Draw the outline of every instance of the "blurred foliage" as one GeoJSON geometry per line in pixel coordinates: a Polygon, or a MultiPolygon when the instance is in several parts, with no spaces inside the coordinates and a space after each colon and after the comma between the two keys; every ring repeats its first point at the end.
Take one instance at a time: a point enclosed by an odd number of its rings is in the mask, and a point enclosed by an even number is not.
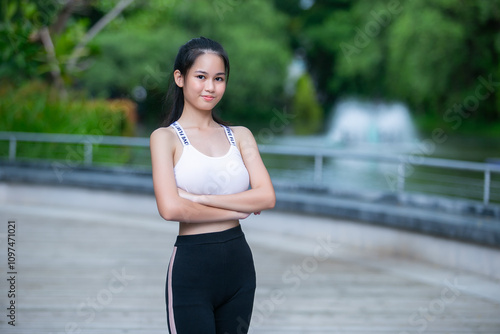
{"type": "Polygon", "coordinates": [[[317,0],[311,8],[299,15],[301,24],[295,37],[307,52],[310,71],[317,82],[323,104],[330,105],[344,95],[358,96],[375,99],[398,100],[406,102],[419,117],[434,118],[432,128],[438,125],[459,130],[450,120],[459,117],[477,120],[483,124],[500,121],[500,95],[498,91],[500,84],[500,1],[444,0],[403,1],[363,0],[351,1],[317,0]],[[477,88],[482,82],[481,77],[487,81],[492,77],[494,91],[486,98],[477,97],[477,88]],[[461,105],[474,98],[479,101],[478,107],[463,111],[466,117],[459,114],[460,110],[449,110],[456,105],[461,105]]]}
{"type": "MultiPolygon", "coordinates": [[[[219,41],[227,49],[231,63],[231,72],[225,97],[217,108],[224,119],[236,124],[241,123],[254,128],[268,126],[273,116],[272,110],[288,108],[295,111],[301,124],[312,124],[307,130],[294,127],[297,132],[319,131],[320,109],[329,110],[336,101],[346,96],[366,99],[398,100],[408,104],[419,124],[428,129],[438,126],[459,131],[479,131],[490,124],[499,124],[500,117],[500,0],[479,1],[469,0],[429,0],[411,1],[389,0],[247,0],[134,0],[84,47],[75,70],[69,70],[67,66],[77,47],[87,36],[92,27],[124,0],[70,0],[5,0],[0,3],[0,89],[16,96],[27,89],[26,81],[39,80],[54,84],[58,75],[68,91],[68,101],[59,100],[60,107],[53,107],[64,114],[63,107],[75,98],[88,112],[78,109],[84,115],[94,114],[95,109],[74,96],[89,96],[97,98],[133,98],[138,103],[141,122],[149,121],[148,128],[157,127],[165,112],[164,97],[171,78],[173,60],[180,46],[191,38],[205,36],[219,41]],[[287,68],[295,53],[305,55],[308,70],[296,85],[296,96],[286,96],[283,89],[287,75],[287,68]],[[51,58],[39,35],[43,28],[49,29],[55,57],[51,58]],[[317,107],[316,96],[322,106],[317,107]],[[83,91],[80,95],[71,91],[83,91]]],[[[67,127],[54,123],[67,117],[52,114],[44,125],[52,131],[74,131],[73,121],[67,127]]],[[[38,103],[35,98],[27,98],[19,108],[34,108],[33,114],[39,114],[39,107],[48,97],[41,97],[38,103]]],[[[12,98],[2,94],[0,103],[2,123],[14,114],[4,113],[12,98]]],[[[22,114],[28,124],[37,124],[26,110],[22,114]]],[[[16,128],[28,128],[18,121],[16,128]]],[[[40,130],[44,121],[34,127],[40,130]]]]}
{"type": "MultiPolygon", "coordinates": [[[[129,94],[137,85],[147,89],[150,100],[156,103],[156,108],[162,104],[162,100],[172,79],[173,63],[179,47],[190,39],[201,35],[218,41],[225,47],[230,59],[231,71],[225,96],[218,106],[219,114],[226,120],[236,123],[256,123],[265,124],[271,119],[273,107],[281,107],[285,102],[283,88],[287,66],[291,58],[285,26],[287,17],[274,9],[270,2],[263,0],[243,1],[238,3],[222,1],[171,1],[169,7],[158,1],[145,3],[143,8],[125,19],[120,24],[101,33],[92,44],[99,50],[99,54],[93,58],[92,64],[81,78],[82,83],[90,90],[96,93],[129,94]]],[[[155,106],[150,104],[146,112],[150,113],[155,106]]]]}
{"type": "Polygon", "coordinates": [[[319,132],[321,129],[324,117],[323,116],[323,111],[317,100],[315,88],[311,78],[309,74],[305,73],[297,80],[295,93],[292,104],[293,108],[292,113],[294,116],[293,121],[294,133],[302,135],[313,134],[319,132]]]}
{"type": "MultiPolygon", "coordinates": [[[[101,99],[90,99],[81,93],[71,93],[67,99],[61,99],[56,91],[40,81],[31,81],[20,86],[14,87],[5,83],[0,89],[0,131],[9,131],[95,135],[97,139],[93,148],[93,163],[123,163],[128,162],[133,158],[130,148],[109,150],[106,146],[98,145],[100,136],[132,136],[134,127],[134,116],[135,105],[128,100],[117,100],[109,101],[101,99]]],[[[62,161],[60,167],[61,171],[83,164],[84,158],[84,145],[87,141],[83,136],[80,144],[18,142],[17,147],[17,160],[42,158],[62,161]]],[[[0,145],[0,155],[7,156],[9,142],[3,141],[0,145]]]]}
{"type": "Polygon", "coordinates": [[[32,81],[17,87],[5,84],[0,88],[0,131],[46,132],[53,133],[82,134],[125,136],[133,136],[133,110],[135,106],[130,105],[130,101],[109,101],[101,99],[90,99],[82,93],[72,93],[68,99],[60,99],[55,91],[42,82],[38,81],[32,81]]]}
{"type": "Polygon", "coordinates": [[[34,43],[30,40],[30,36],[38,29],[42,26],[49,24],[58,9],[57,7],[47,8],[41,8],[36,1],[20,0],[18,1],[1,1],[0,6],[0,78],[4,80],[8,79],[10,82],[21,83],[25,80],[35,78],[43,74],[43,68],[45,59],[45,55],[39,44],[34,43]]]}

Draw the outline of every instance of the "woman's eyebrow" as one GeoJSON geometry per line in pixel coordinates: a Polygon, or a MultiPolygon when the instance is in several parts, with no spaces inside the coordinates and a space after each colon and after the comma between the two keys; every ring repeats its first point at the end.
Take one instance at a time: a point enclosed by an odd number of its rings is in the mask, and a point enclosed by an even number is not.
{"type": "MultiPolygon", "coordinates": [[[[195,73],[200,73],[206,75],[208,75],[208,72],[201,70],[196,70],[195,73]]],[[[225,75],[225,73],[223,72],[218,72],[220,73],[216,73],[215,76],[225,75]]]]}

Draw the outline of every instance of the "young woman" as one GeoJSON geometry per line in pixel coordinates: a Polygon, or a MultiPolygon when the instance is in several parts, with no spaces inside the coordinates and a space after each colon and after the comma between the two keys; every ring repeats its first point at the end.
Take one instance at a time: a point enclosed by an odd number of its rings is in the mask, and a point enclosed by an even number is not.
{"type": "Polygon", "coordinates": [[[166,220],[179,222],[179,232],[169,264],[166,286],[167,319],[170,333],[221,333],[247,333],[253,305],[255,286],[255,273],[252,255],[238,221],[247,218],[250,214],[273,208],[275,204],[275,193],[268,173],[261,159],[255,139],[249,130],[241,126],[228,127],[213,114],[213,109],[224,95],[230,67],[227,55],[220,44],[207,38],[193,38],[180,48],[175,61],[173,76],[173,103],[164,125],[151,134],[150,143],[155,194],[159,213],[166,220]]]}

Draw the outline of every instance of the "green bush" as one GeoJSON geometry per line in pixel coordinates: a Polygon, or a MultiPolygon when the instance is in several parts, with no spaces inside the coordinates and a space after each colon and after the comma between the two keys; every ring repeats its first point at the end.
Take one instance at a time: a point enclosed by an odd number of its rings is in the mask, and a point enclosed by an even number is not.
{"type": "MultiPolygon", "coordinates": [[[[18,88],[8,84],[0,85],[0,131],[71,134],[105,136],[133,136],[135,105],[128,100],[117,100],[91,99],[80,93],[70,92],[67,98],[63,99],[59,98],[55,91],[42,82],[35,81],[26,83],[18,88]]],[[[21,159],[46,159],[70,161],[76,165],[84,160],[83,147],[85,139],[82,135],[82,144],[34,143],[19,142],[17,146],[17,157],[21,159]]],[[[116,148],[111,151],[97,144],[94,148],[94,163],[124,163],[131,159],[129,149],[116,148]]],[[[6,156],[9,143],[3,142],[0,146],[0,156],[6,156]]]]}
{"type": "Polygon", "coordinates": [[[36,81],[27,83],[18,88],[8,85],[0,85],[0,131],[14,131],[48,133],[83,134],[129,136],[133,134],[132,116],[133,112],[132,107],[124,103],[119,103],[102,99],[90,99],[80,93],[71,92],[66,99],[59,98],[55,92],[41,82],[36,81]]]}

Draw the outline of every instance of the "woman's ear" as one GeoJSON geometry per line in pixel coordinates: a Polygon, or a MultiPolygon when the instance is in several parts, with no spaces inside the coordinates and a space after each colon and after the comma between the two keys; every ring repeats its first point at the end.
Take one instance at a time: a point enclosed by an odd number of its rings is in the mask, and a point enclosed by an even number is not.
{"type": "Polygon", "coordinates": [[[182,88],[184,84],[184,78],[180,71],[179,70],[175,70],[173,74],[174,76],[174,80],[177,86],[182,88]]]}

